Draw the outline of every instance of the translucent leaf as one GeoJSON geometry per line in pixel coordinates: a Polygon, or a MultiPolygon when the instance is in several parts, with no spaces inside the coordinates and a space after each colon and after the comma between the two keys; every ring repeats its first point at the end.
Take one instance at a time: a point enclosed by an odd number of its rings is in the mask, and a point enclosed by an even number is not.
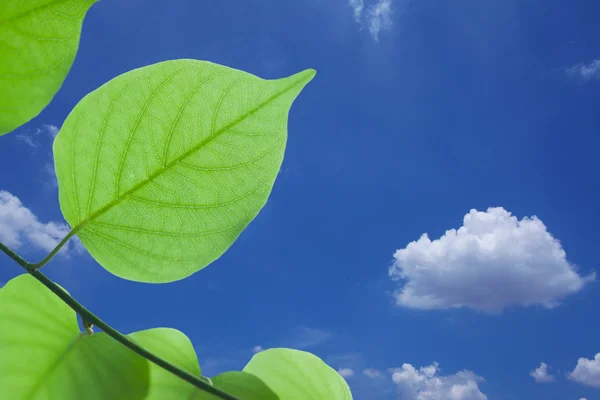
{"type": "Polygon", "coordinates": [[[199,60],[174,60],[151,65],[120,75],[86,96],[67,118],[54,143],[54,151],[61,209],[65,217],[88,251],[105,269],[122,278],[145,282],[170,282],[189,276],[221,256],[231,245],[266,203],[283,159],[287,135],[288,113],[294,99],[315,74],[315,70],[307,70],[283,79],[265,80],[242,71],[199,60]]]}
{"type": "Polygon", "coordinates": [[[13,279],[0,289],[0,378],[1,398],[13,400],[36,400],[79,399],[94,400],[117,399],[129,400],[144,399],[147,392],[149,369],[147,361],[103,333],[88,335],[79,331],[76,314],[55,295],[29,275],[22,275],[13,279]]]}
{"type": "Polygon", "coordinates": [[[338,372],[329,366],[318,357],[310,353],[297,350],[281,348],[275,348],[256,353],[243,370],[254,375],[264,382],[281,400],[307,399],[316,400],[352,400],[352,395],[347,383],[338,372]]]}
{"type": "MultiPolygon", "coordinates": [[[[265,383],[255,376],[246,372],[236,371],[231,371],[223,373],[212,378],[213,385],[218,388],[243,400],[278,400],[280,399],[265,383]]],[[[197,390],[191,400],[213,400],[218,399],[216,396],[197,390]]]]}
{"type": "Polygon", "coordinates": [[[77,52],[83,20],[87,11],[96,0],[0,0],[0,135],[11,131],[35,117],[48,105],[61,86],[71,67],[77,52]]]}
{"type": "MultiPolygon", "coordinates": [[[[152,352],[159,357],[194,375],[201,376],[201,372],[195,351],[192,344],[186,335],[176,330],[168,328],[158,328],[150,330],[137,332],[127,336],[144,348],[152,352]]],[[[150,383],[146,400],[183,399],[190,399],[196,388],[190,384],[155,364],[150,363],[150,383]]]]}
{"type": "MultiPolygon", "coordinates": [[[[196,376],[202,376],[195,351],[191,342],[184,334],[176,330],[167,328],[157,328],[150,331],[142,331],[127,335],[141,346],[178,367],[196,376]]],[[[171,373],[156,365],[150,363],[150,384],[146,400],[182,399],[197,400],[215,400],[217,397],[194,387],[171,373]]],[[[233,371],[214,376],[211,380],[214,386],[243,400],[278,400],[277,396],[258,378],[245,372],[233,371]]]]}

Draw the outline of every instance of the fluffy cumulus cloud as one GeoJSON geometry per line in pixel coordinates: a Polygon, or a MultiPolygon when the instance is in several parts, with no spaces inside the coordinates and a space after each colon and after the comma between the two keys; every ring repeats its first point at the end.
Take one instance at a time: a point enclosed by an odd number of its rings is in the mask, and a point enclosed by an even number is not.
{"type": "Polygon", "coordinates": [[[588,64],[581,63],[567,69],[566,71],[569,76],[579,79],[583,81],[600,80],[600,59],[598,59],[593,61],[588,64]]]}
{"type": "MultiPolygon", "coordinates": [[[[53,222],[45,223],[40,222],[36,215],[23,205],[19,198],[6,191],[0,191],[0,240],[8,246],[17,249],[26,244],[35,246],[49,252],[67,235],[70,230],[66,224],[53,222]]],[[[82,246],[77,242],[73,242],[70,249],[78,252],[82,252],[82,246]]],[[[59,253],[65,255],[70,248],[66,245],[59,253]]]]}
{"type": "Polygon", "coordinates": [[[401,368],[392,369],[392,380],[397,386],[401,399],[406,400],[488,400],[487,396],[480,391],[479,384],[484,379],[469,371],[461,371],[456,374],[443,376],[439,374],[439,365],[435,361],[433,364],[419,369],[418,370],[410,364],[403,364],[401,368]]]}
{"type": "Polygon", "coordinates": [[[347,378],[351,377],[354,375],[354,371],[352,369],[348,368],[342,368],[338,370],[338,372],[342,377],[347,378]]]}
{"type": "Polygon", "coordinates": [[[471,210],[464,218],[462,227],[446,231],[439,239],[431,240],[426,233],[394,254],[395,261],[389,270],[390,276],[401,284],[395,295],[397,304],[404,307],[429,310],[468,307],[486,312],[498,312],[506,307],[516,305],[526,306],[539,304],[549,308],[556,306],[561,298],[581,290],[587,282],[594,279],[594,275],[580,276],[573,265],[567,261],[566,254],[559,241],[550,234],[542,221],[536,217],[518,219],[501,206],[483,211],[471,210]]]}
{"type": "Polygon", "coordinates": [[[554,376],[548,373],[548,365],[545,363],[543,361],[539,367],[530,372],[530,377],[531,375],[534,379],[536,383],[547,383],[554,382],[555,380],[554,376]]]}
{"type": "MultiPolygon", "coordinates": [[[[352,9],[355,21],[362,27],[366,25],[373,39],[377,41],[382,30],[391,29],[393,24],[392,21],[392,0],[377,0],[373,3],[365,7],[364,0],[348,0],[349,5],[352,9]]],[[[408,0],[400,0],[405,2],[408,0]]]]}
{"type": "Polygon", "coordinates": [[[597,353],[594,359],[579,358],[579,359],[575,368],[569,375],[570,379],[579,383],[587,385],[598,388],[600,388],[600,353],[597,353]]]}

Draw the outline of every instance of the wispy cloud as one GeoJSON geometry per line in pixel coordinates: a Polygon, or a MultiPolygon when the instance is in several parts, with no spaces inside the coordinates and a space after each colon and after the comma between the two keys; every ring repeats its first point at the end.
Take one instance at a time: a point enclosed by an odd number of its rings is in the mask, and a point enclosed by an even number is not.
{"type": "MultiPolygon", "coordinates": [[[[59,132],[59,129],[56,125],[46,124],[32,132],[24,132],[20,133],[15,136],[17,140],[31,148],[33,153],[37,153],[38,149],[45,149],[47,154],[45,164],[43,168],[44,172],[48,175],[48,179],[45,182],[50,189],[55,190],[58,185],[56,176],[51,148],[52,143],[59,132]]],[[[36,161],[40,159],[39,154],[35,154],[36,161]]]]}
{"type": "Polygon", "coordinates": [[[42,125],[42,128],[38,128],[32,133],[20,133],[16,135],[16,139],[29,146],[33,148],[37,148],[41,146],[39,140],[41,135],[49,137],[53,140],[59,132],[59,128],[54,125],[42,125]]]}
{"type": "Polygon", "coordinates": [[[379,37],[380,32],[384,29],[391,29],[392,25],[392,21],[391,17],[392,13],[392,0],[378,0],[378,2],[369,9],[368,14],[368,24],[369,30],[373,39],[377,41],[379,37]]]}
{"type": "Polygon", "coordinates": [[[531,375],[534,379],[536,383],[547,383],[554,382],[555,380],[554,376],[548,373],[548,366],[546,363],[542,362],[541,363],[540,367],[537,368],[530,372],[530,377],[531,375]]]}
{"type": "Polygon", "coordinates": [[[381,31],[391,29],[393,25],[392,16],[392,0],[377,0],[372,4],[365,8],[364,0],[348,0],[348,4],[352,10],[354,18],[361,28],[366,27],[374,40],[378,42],[381,31]]]}
{"type": "Polygon", "coordinates": [[[582,81],[600,80],[600,59],[598,59],[593,61],[588,64],[581,63],[566,69],[567,76],[578,79],[582,81]]]}
{"type": "MultiPolygon", "coordinates": [[[[6,191],[0,191],[0,240],[12,248],[17,249],[26,243],[33,245],[48,252],[54,249],[59,242],[69,233],[70,229],[67,224],[55,222],[42,223],[34,213],[29,209],[23,205],[19,198],[6,191]]],[[[67,255],[71,252],[80,253],[84,251],[81,243],[77,240],[73,240],[60,250],[59,254],[67,255]]]]}
{"type": "Polygon", "coordinates": [[[340,368],[342,369],[338,369],[338,373],[343,377],[346,378],[352,377],[354,375],[354,371],[352,369],[348,368],[340,368]]]}
{"type": "Polygon", "coordinates": [[[367,368],[362,371],[364,375],[371,379],[380,379],[384,378],[384,374],[380,371],[374,368],[367,368]]]}
{"type": "Polygon", "coordinates": [[[305,327],[307,326],[299,326],[293,333],[290,338],[291,347],[299,349],[305,349],[316,346],[323,343],[327,341],[332,337],[331,333],[320,329],[305,327]]]}
{"type": "Polygon", "coordinates": [[[262,346],[258,345],[252,348],[252,352],[256,354],[257,353],[261,352],[265,350],[262,346]]]}
{"type": "Polygon", "coordinates": [[[360,23],[361,22],[362,14],[364,7],[364,1],[362,0],[349,0],[349,4],[353,11],[355,20],[360,23]]]}

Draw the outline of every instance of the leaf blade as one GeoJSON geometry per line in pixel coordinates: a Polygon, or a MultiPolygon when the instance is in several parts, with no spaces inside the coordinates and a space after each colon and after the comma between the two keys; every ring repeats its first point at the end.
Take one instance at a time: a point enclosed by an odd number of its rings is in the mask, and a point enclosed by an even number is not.
{"type": "MultiPolygon", "coordinates": [[[[281,400],[265,383],[255,376],[249,373],[241,371],[230,371],[217,375],[211,379],[214,386],[230,394],[238,397],[242,400],[281,400]]],[[[190,400],[215,400],[217,397],[207,393],[196,390],[190,400]]]]}
{"type": "Polygon", "coordinates": [[[0,383],[5,397],[16,400],[42,400],[60,398],[82,398],[97,400],[109,398],[122,399],[143,399],[148,389],[148,365],[146,361],[103,333],[87,335],[79,331],[75,312],[42,285],[29,275],[20,275],[0,289],[0,375],[0,383]]]}
{"type": "Polygon", "coordinates": [[[98,0],[37,0],[26,2],[15,0],[4,0],[0,5],[0,55],[0,101],[0,135],[7,133],[37,116],[50,102],[61,86],[69,71],[77,53],[83,20],[88,10],[98,0]]]}
{"type": "Polygon", "coordinates": [[[54,150],[61,208],[65,217],[93,257],[110,272],[123,278],[145,282],[168,282],[184,278],[209,264],[222,255],[265,204],[282,161],[287,137],[287,114],[294,99],[315,74],[314,70],[307,70],[283,79],[267,81],[241,71],[207,62],[185,59],[159,63],[134,70],[119,76],[85,97],[68,117],[54,143],[54,150]],[[139,259],[144,262],[143,268],[136,265],[139,259]],[[172,263],[178,263],[178,269],[169,268],[172,263]]]}
{"type": "MultiPolygon", "coordinates": [[[[155,329],[131,333],[128,337],[147,350],[152,352],[159,357],[167,361],[193,375],[201,376],[201,372],[195,351],[192,344],[186,335],[181,332],[174,329],[166,328],[153,328],[155,329]]],[[[160,400],[172,398],[179,399],[189,399],[196,389],[195,387],[161,367],[150,362],[149,388],[145,400],[160,400]]]]}
{"type": "Polygon", "coordinates": [[[317,356],[304,351],[284,348],[273,348],[255,354],[243,370],[259,378],[282,400],[303,399],[326,400],[352,400],[352,395],[347,383],[339,373],[325,363],[317,356]]]}

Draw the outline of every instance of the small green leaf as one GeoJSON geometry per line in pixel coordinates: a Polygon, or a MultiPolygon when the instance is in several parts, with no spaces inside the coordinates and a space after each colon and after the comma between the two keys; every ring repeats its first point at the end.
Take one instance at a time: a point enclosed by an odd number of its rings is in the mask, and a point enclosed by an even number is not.
{"type": "MultiPolygon", "coordinates": [[[[236,396],[242,400],[281,400],[265,383],[255,376],[246,372],[236,371],[229,371],[216,376],[211,379],[214,386],[232,395],[236,396]]],[[[218,399],[216,396],[197,390],[191,400],[213,400],[218,399]]]]}
{"type": "Polygon", "coordinates": [[[346,381],[341,377],[339,373],[329,366],[318,357],[308,352],[283,348],[275,348],[256,353],[243,370],[254,375],[264,382],[282,400],[308,399],[315,400],[352,400],[352,395],[346,381]]]}
{"type": "Polygon", "coordinates": [[[71,67],[78,49],[82,25],[85,15],[95,0],[0,0],[0,135],[7,133],[37,116],[50,102],[61,86],[71,67]]]}
{"type": "Polygon", "coordinates": [[[0,289],[0,386],[2,399],[21,400],[84,399],[89,400],[121,399],[126,400],[144,399],[147,392],[149,369],[147,361],[103,333],[88,335],[79,331],[76,314],[55,295],[29,275],[22,275],[13,279],[0,289]]]}
{"type": "MultiPolygon", "coordinates": [[[[196,376],[201,376],[201,372],[193,346],[189,339],[182,333],[176,330],[167,328],[157,328],[150,331],[139,332],[128,335],[131,339],[144,348],[176,366],[196,376]]],[[[150,363],[150,384],[146,400],[184,399],[193,400],[214,400],[219,398],[197,388],[155,364],[150,363]]],[[[243,400],[278,400],[277,396],[261,381],[253,375],[242,372],[234,371],[221,374],[211,379],[212,385],[243,400]]]]}
{"type": "MultiPolygon", "coordinates": [[[[152,352],[159,357],[194,375],[201,376],[201,372],[195,351],[192,344],[186,335],[179,331],[168,328],[155,328],[155,329],[137,332],[128,335],[129,338],[147,350],[152,352]]],[[[150,363],[150,386],[145,400],[186,399],[190,399],[196,388],[190,384],[169,372],[156,364],[150,363]]]]}
{"type": "Polygon", "coordinates": [[[158,63],[128,72],[115,78],[84,97],[67,118],[54,143],[54,151],[61,209],[66,219],[91,255],[107,270],[122,278],[145,282],[169,282],[182,279],[205,267],[225,252],[266,203],[283,159],[287,135],[288,112],[295,98],[315,74],[315,70],[307,70],[283,79],[265,80],[245,72],[203,61],[183,59],[158,63]]]}

